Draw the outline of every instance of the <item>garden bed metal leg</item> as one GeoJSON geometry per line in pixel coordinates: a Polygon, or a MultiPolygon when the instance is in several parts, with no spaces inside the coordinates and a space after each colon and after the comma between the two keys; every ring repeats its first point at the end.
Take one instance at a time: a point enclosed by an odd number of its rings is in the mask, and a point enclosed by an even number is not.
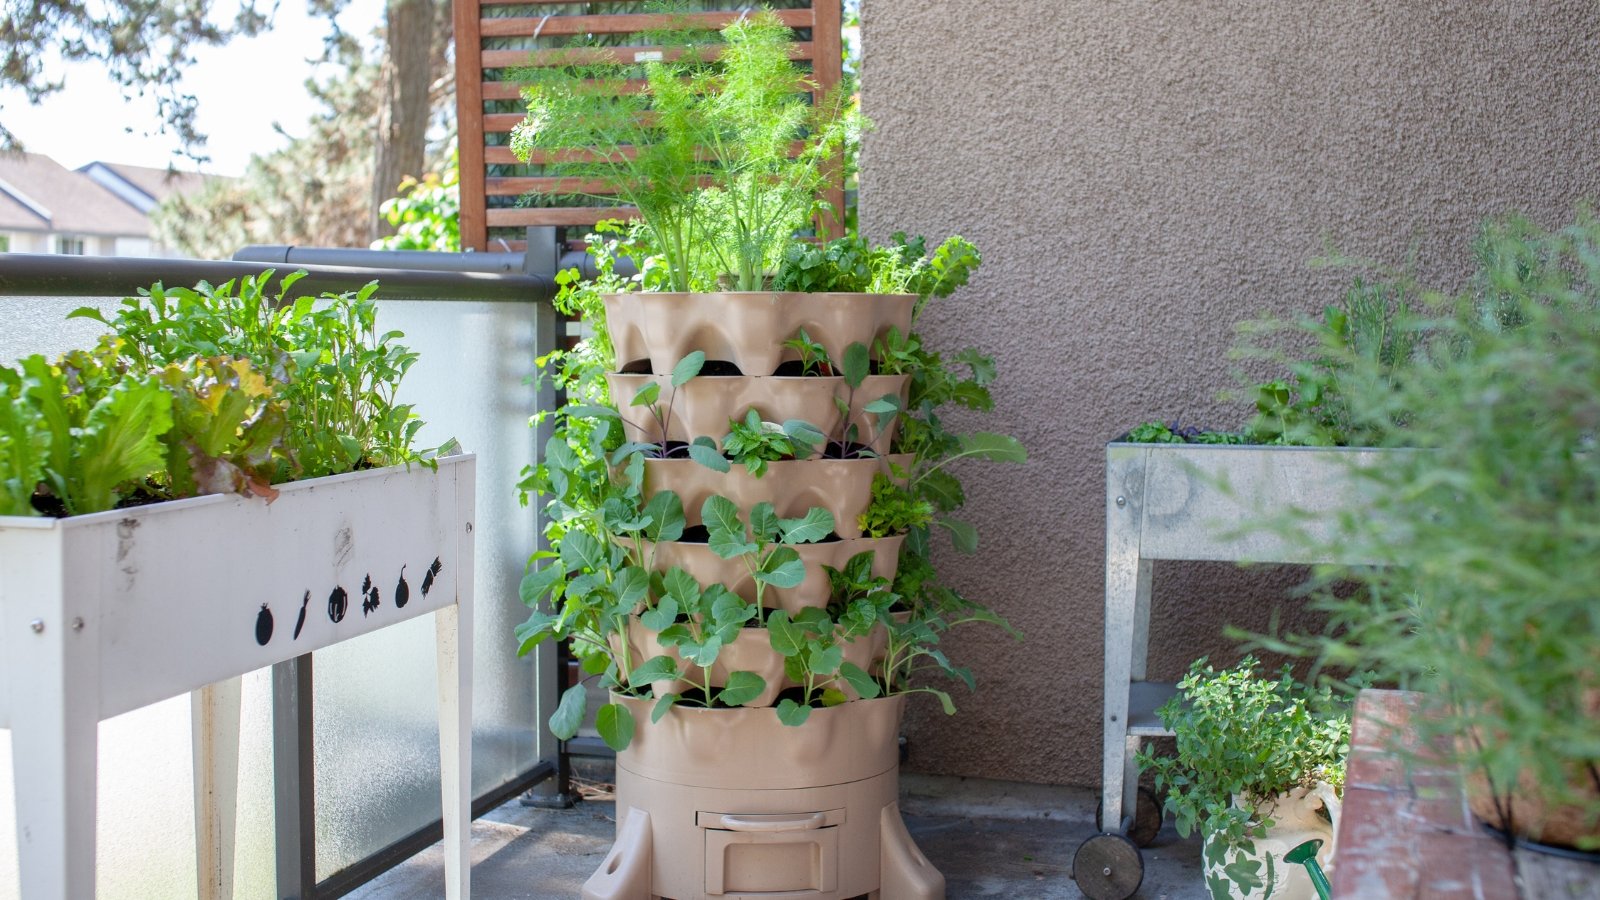
{"type": "Polygon", "coordinates": [[[242,678],[235,677],[191,691],[191,709],[198,900],[232,900],[239,760],[242,678]]]}
{"type": "Polygon", "coordinates": [[[439,727],[441,758],[441,792],[446,893],[447,900],[466,900],[470,897],[471,759],[471,604],[464,603],[439,610],[435,615],[439,689],[439,727]]]}
{"type": "MultiPolygon", "coordinates": [[[[60,543],[42,530],[31,553],[22,554],[36,563],[9,574],[5,604],[0,604],[0,626],[5,628],[0,659],[9,669],[11,695],[9,699],[21,895],[32,900],[78,900],[95,896],[95,876],[97,745],[100,676],[97,609],[88,609],[80,598],[93,592],[74,590],[73,579],[92,577],[87,573],[65,573],[60,543]]],[[[19,535],[11,547],[24,547],[33,542],[19,535]]]]}

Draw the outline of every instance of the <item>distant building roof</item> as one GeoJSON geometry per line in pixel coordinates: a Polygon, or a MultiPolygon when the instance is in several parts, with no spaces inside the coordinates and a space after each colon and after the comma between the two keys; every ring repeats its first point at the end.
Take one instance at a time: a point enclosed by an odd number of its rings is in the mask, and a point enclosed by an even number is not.
{"type": "Polygon", "coordinates": [[[0,154],[0,228],[31,231],[47,231],[91,235],[126,235],[149,236],[150,230],[147,214],[84,174],[68,170],[48,157],[38,154],[0,154]]]}
{"type": "Polygon", "coordinates": [[[145,213],[149,211],[169,196],[197,191],[215,177],[193,172],[183,172],[166,169],[94,161],[78,170],[145,213]]]}

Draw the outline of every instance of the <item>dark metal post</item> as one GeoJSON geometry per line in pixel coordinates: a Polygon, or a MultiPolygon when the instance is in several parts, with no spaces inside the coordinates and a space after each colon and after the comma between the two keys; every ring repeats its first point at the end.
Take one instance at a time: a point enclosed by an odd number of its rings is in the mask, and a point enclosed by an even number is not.
{"type": "Polygon", "coordinates": [[[305,654],[272,667],[273,737],[277,889],[276,896],[282,900],[314,900],[316,895],[315,816],[315,781],[312,721],[312,654],[305,654]]]}
{"type": "MultiPolygon", "coordinates": [[[[550,731],[548,722],[565,688],[564,654],[550,641],[534,650],[536,747],[541,761],[555,767],[555,782],[536,786],[521,798],[526,806],[566,808],[573,804],[568,757],[562,744],[550,731]]],[[[554,279],[559,253],[556,229],[550,225],[527,228],[527,243],[523,275],[554,279]]],[[[537,307],[535,325],[535,357],[542,357],[559,347],[559,319],[552,305],[542,303],[537,307]]],[[[555,410],[559,399],[552,379],[544,378],[537,382],[536,410],[555,410]]],[[[542,461],[545,446],[554,433],[554,422],[547,418],[533,430],[533,457],[536,463],[542,461]]],[[[548,550],[540,504],[534,503],[536,541],[539,550],[548,550]]]]}

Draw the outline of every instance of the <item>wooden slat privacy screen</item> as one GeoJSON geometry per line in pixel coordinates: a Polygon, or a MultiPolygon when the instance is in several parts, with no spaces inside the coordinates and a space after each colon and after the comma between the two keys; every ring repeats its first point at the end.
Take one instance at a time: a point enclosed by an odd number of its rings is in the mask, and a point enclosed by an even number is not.
{"type": "MultiPolygon", "coordinates": [[[[574,62],[574,54],[558,52],[599,36],[633,53],[652,49],[636,42],[642,32],[661,29],[686,18],[695,25],[720,29],[758,6],[729,0],[700,0],[702,11],[671,17],[644,12],[643,0],[594,0],[590,2],[560,2],[556,0],[454,0],[461,208],[460,217],[462,247],[483,250],[522,249],[527,226],[588,226],[604,218],[626,218],[633,210],[614,206],[519,206],[517,201],[531,190],[570,187],[580,190],[596,187],[543,176],[537,158],[524,165],[509,150],[510,132],[523,118],[524,107],[511,70],[545,62],[574,62]]],[[[791,56],[810,68],[819,93],[827,93],[841,81],[841,0],[768,0],[782,21],[797,32],[791,56]]],[[[825,199],[837,210],[843,210],[843,180],[826,191],[825,199]]],[[[596,59],[609,58],[609,49],[596,49],[596,59]]]]}

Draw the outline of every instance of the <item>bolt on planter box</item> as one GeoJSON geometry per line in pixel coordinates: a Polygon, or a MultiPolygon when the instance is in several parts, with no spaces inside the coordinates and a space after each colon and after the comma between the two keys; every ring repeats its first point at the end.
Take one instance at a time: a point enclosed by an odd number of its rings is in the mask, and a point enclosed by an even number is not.
{"type": "Polygon", "coordinates": [[[68,518],[0,517],[0,727],[12,728],[23,897],[84,899],[94,894],[96,728],[98,721],[193,690],[196,694],[197,833],[202,886],[231,883],[231,847],[239,715],[238,676],[428,613],[437,613],[443,796],[450,898],[467,896],[465,828],[470,818],[471,618],[475,457],[464,455],[439,459],[436,472],[420,465],[384,468],[286,484],[272,503],[233,495],[213,495],[68,518]]]}

